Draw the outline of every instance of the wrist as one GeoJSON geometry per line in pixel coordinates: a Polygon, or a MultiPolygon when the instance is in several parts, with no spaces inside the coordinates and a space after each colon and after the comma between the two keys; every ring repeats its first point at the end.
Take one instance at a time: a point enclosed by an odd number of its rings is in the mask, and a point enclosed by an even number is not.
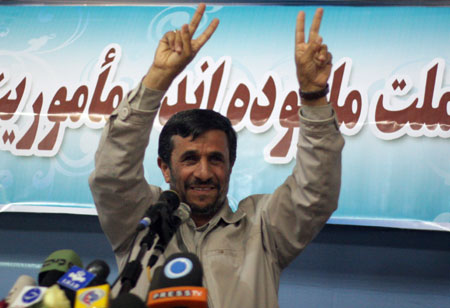
{"type": "Polygon", "coordinates": [[[156,67],[152,65],[143,80],[143,83],[146,88],[166,91],[169,87],[176,75],[174,76],[169,72],[163,69],[156,67]]]}
{"type": "Polygon", "coordinates": [[[312,91],[304,91],[303,88],[299,90],[299,95],[301,99],[302,104],[305,105],[316,106],[329,104],[328,103],[326,96],[329,92],[329,85],[327,84],[324,88],[312,91]]]}

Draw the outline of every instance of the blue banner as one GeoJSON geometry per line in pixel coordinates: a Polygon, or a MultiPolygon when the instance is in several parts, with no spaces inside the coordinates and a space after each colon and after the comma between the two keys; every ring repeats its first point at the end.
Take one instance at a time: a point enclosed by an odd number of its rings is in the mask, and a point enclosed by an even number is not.
{"type": "MultiPolygon", "coordinates": [[[[94,156],[102,128],[108,116],[126,93],[138,84],[151,64],[156,46],[164,33],[187,24],[196,8],[192,6],[159,7],[155,6],[101,6],[2,6],[0,29],[0,211],[21,211],[96,214],[86,178],[94,168],[94,156]]],[[[450,7],[368,7],[328,6],[325,12],[320,32],[334,58],[329,98],[335,107],[346,143],[343,155],[343,178],[339,208],[332,217],[331,223],[354,224],[441,230],[450,230],[450,97],[449,49],[450,7]]],[[[190,65],[173,83],[163,100],[146,156],[145,169],[148,182],[167,188],[156,163],[157,137],[162,126],[173,112],[189,108],[207,108],[216,110],[229,117],[238,133],[238,155],[231,179],[229,196],[232,206],[249,194],[272,192],[291,172],[299,130],[296,113],[299,103],[293,53],[296,16],[299,10],[305,10],[309,25],[316,7],[272,6],[209,6],[198,30],[199,34],[213,18],[220,18],[219,28],[190,65]]]]}

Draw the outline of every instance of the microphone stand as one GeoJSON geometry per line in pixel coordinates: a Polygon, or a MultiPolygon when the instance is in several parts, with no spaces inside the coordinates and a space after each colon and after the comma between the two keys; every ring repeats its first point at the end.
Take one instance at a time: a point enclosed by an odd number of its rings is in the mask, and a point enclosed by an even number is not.
{"type": "Polygon", "coordinates": [[[164,251],[172,237],[181,223],[183,222],[181,218],[172,214],[173,210],[171,210],[167,207],[163,207],[160,212],[159,217],[150,227],[146,236],[141,240],[139,252],[135,260],[129,263],[125,266],[121,280],[122,285],[119,294],[127,293],[136,286],[137,281],[142,273],[142,260],[146,252],[153,246],[157,234],[158,236],[158,240],[154,248],[157,253],[153,253],[149,259],[148,267],[152,267],[158,261],[159,257],[164,251]]]}
{"type": "Polygon", "coordinates": [[[145,254],[153,245],[154,241],[156,237],[156,232],[150,228],[147,233],[141,241],[140,245],[140,249],[138,254],[135,260],[128,263],[124,268],[121,280],[121,288],[119,294],[129,293],[129,291],[135,287],[138,280],[142,272],[142,260],[145,254]]]}

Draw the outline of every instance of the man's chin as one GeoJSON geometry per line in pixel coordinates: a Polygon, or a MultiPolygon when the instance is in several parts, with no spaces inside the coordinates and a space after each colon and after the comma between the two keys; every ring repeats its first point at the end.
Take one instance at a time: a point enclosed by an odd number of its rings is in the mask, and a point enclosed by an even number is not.
{"type": "Polygon", "coordinates": [[[193,202],[191,203],[188,202],[192,212],[192,215],[198,216],[211,217],[213,216],[220,210],[224,203],[219,204],[216,202],[209,204],[198,204],[193,202]]]}

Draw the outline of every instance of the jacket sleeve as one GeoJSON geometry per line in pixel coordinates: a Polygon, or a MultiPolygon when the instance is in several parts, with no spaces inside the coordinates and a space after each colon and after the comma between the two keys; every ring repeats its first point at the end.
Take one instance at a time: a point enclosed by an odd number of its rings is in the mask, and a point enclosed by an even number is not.
{"type": "Polygon", "coordinates": [[[151,130],[162,97],[164,92],[147,89],[141,84],[127,95],[111,115],[104,128],[95,157],[95,169],[89,178],[89,183],[102,228],[116,253],[126,251],[131,243],[131,238],[140,219],[149,205],[153,203],[159,195],[160,189],[154,186],[150,186],[144,178],[144,172],[143,161],[151,130]],[[145,105],[147,110],[137,109],[145,105]]]}
{"type": "Polygon", "coordinates": [[[287,266],[319,232],[331,215],[337,208],[341,179],[341,154],[344,144],[344,140],[339,131],[334,111],[331,105],[319,107],[304,107],[300,109],[300,132],[297,146],[296,163],[292,173],[274,193],[263,198],[262,223],[261,221],[263,241],[266,250],[281,269],[287,266]]]}

